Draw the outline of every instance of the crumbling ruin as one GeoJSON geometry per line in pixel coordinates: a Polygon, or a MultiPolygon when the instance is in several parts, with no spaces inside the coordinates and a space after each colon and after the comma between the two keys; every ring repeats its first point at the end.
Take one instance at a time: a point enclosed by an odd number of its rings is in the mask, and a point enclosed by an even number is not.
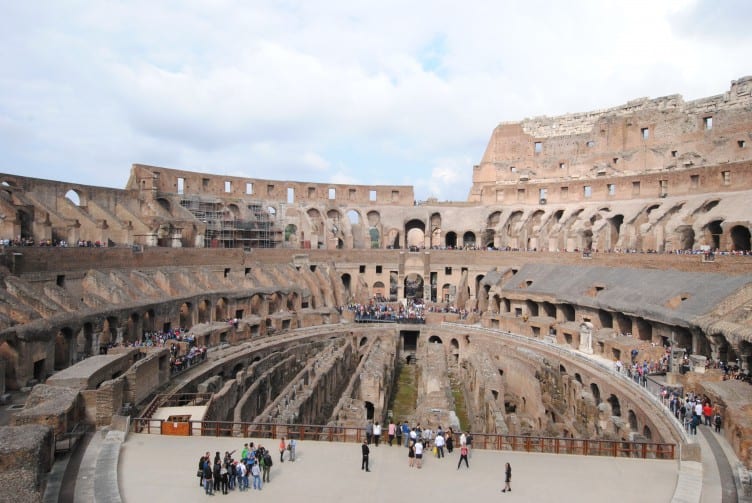
{"type": "Polygon", "coordinates": [[[752,277],[750,236],[752,77],[738,79],[724,95],[686,103],[679,96],[637,101],[618,108],[554,118],[538,118],[496,127],[480,165],[474,168],[470,200],[461,203],[415,202],[412,186],[357,186],[237,178],[134,164],[125,190],[0,174],[0,238],[4,238],[0,261],[0,391],[32,393],[6,430],[39,428],[16,438],[14,450],[36,461],[14,465],[40,492],[53,449],[38,448],[82,424],[110,426],[124,417],[145,418],[132,427],[146,430],[164,423],[156,410],[189,405],[197,420],[231,423],[227,434],[246,435],[251,423],[361,427],[369,420],[387,421],[396,368],[414,364],[418,397],[410,421],[460,428],[455,393],[461,394],[469,430],[484,433],[683,443],[667,415],[637,389],[582,355],[617,361],[637,350],[641,358],[660,361],[667,347],[693,357],[693,372],[669,368],[673,384],[710,396],[724,411],[726,437],[748,467],[752,462],[750,384],[728,380],[707,361],[733,363],[748,374],[752,360],[752,277]],[[358,304],[405,312],[399,322],[355,323],[358,304]]]}

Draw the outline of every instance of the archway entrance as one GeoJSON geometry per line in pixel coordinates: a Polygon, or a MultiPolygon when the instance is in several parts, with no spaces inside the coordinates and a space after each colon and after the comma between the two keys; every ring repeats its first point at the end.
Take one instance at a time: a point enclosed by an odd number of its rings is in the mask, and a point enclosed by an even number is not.
{"type": "Polygon", "coordinates": [[[731,238],[732,242],[732,249],[735,251],[751,251],[750,232],[748,228],[743,226],[738,225],[731,228],[730,233],[731,238]]]}
{"type": "Polygon", "coordinates": [[[423,299],[424,295],[424,282],[423,277],[415,273],[410,273],[412,274],[407,275],[404,281],[404,286],[405,298],[410,299],[423,299]]]}

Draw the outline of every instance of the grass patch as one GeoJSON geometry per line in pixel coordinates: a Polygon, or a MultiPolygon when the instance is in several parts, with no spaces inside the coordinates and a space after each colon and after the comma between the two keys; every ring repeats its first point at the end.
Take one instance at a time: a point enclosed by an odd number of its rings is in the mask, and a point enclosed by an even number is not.
{"type": "Polygon", "coordinates": [[[398,375],[392,395],[389,408],[392,410],[394,421],[401,421],[413,415],[415,411],[417,401],[416,374],[416,365],[408,365],[400,364],[398,371],[398,375]]]}
{"type": "Polygon", "coordinates": [[[450,379],[451,389],[455,404],[455,412],[460,423],[460,427],[462,431],[467,431],[470,425],[470,424],[465,403],[464,394],[461,388],[459,381],[455,379],[450,379]]]}

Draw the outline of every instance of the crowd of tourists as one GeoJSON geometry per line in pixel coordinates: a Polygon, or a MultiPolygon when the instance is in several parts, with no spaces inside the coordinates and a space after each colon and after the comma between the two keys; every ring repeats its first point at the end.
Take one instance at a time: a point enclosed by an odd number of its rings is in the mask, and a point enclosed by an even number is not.
{"type": "Polygon", "coordinates": [[[396,424],[391,420],[387,426],[383,426],[378,422],[373,422],[369,420],[364,428],[365,437],[362,447],[362,457],[361,470],[369,471],[370,444],[376,447],[383,443],[390,447],[394,444],[407,448],[408,456],[408,467],[422,468],[424,460],[429,454],[439,459],[445,458],[445,454],[452,454],[457,446],[459,450],[458,470],[463,462],[468,469],[469,467],[468,457],[472,448],[472,435],[468,432],[455,433],[451,427],[444,430],[440,424],[436,430],[432,430],[429,426],[423,427],[419,423],[411,427],[406,420],[401,424],[396,424]]]}
{"type": "MultiPolygon", "coordinates": [[[[208,451],[200,457],[196,475],[199,480],[199,486],[203,488],[206,495],[212,495],[220,492],[225,495],[232,491],[262,490],[263,484],[271,482],[270,472],[274,462],[270,451],[261,445],[255,446],[254,442],[244,444],[238,456],[234,456],[236,451],[226,451],[222,457],[218,450],[213,458],[208,451]]],[[[297,441],[292,438],[288,444],[283,437],[280,442],[280,461],[284,463],[284,455],[287,451],[289,461],[295,461],[295,452],[297,441]]]]}
{"type": "MultiPolygon", "coordinates": [[[[373,301],[367,304],[351,303],[346,306],[347,310],[355,313],[355,322],[376,322],[425,323],[425,309],[423,304],[415,303],[410,303],[406,306],[399,302],[395,303],[377,302],[373,301]]],[[[340,308],[340,313],[344,310],[340,308]]]]}
{"type": "Polygon", "coordinates": [[[700,397],[691,392],[686,394],[682,397],[680,393],[674,390],[670,391],[665,388],[661,392],[662,398],[676,418],[680,421],[685,429],[689,434],[696,435],[698,426],[703,425],[714,428],[715,433],[720,433],[722,428],[723,420],[719,405],[713,405],[710,399],[706,396],[700,397]]]}

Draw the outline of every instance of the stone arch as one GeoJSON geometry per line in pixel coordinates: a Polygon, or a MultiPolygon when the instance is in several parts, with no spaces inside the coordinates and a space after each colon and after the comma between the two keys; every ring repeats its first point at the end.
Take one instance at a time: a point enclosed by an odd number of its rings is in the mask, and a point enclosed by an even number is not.
{"type": "Polygon", "coordinates": [[[457,339],[456,338],[452,338],[450,342],[451,347],[456,350],[459,350],[459,343],[457,339]]]}
{"type": "Polygon", "coordinates": [[[621,417],[621,412],[620,405],[617,395],[611,394],[608,399],[608,401],[611,407],[612,415],[613,416],[621,417]]]}
{"type": "Polygon", "coordinates": [[[380,214],[378,211],[372,210],[368,212],[366,216],[369,226],[374,227],[378,226],[380,223],[380,214]]]}
{"type": "Polygon", "coordinates": [[[79,357],[84,358],[92,355],[94,346],[93,333],[94,335],[93,324],[90,322],[85,322],[77,338],[77,350],[79,357]]]}
{"type": "Polygon", "coordinates": [[[652,433],[650,428],[648,427],[650,426],[645,425],[643,428],[643,435],[645,438],[645,439],[649,441],[652,440],[652,433]]]}
{"type": "Polygon", "coordinates": [[[405,245],[410,249],[416,248],[423,248],[425,244],[425,239],[426,225],[422,220],[416,219],[412,219],[405,223],[405,231],[406,241],[405,245]]]}
{"type": "Polygon", "coordinates": [[[156,200],[159,205],[160,206],[166,211],[171,214],[171,204],[169,200],[165,198],[159,196],[156,200]]]}
{"type": "Polygon", "coordinates": [[[440,337],[436,335],[433,335],[429,337],[428,342],[431,343],[437,343],[441,344],[443,343],[441,338],[440,337]]]}
{"type": "Polygon", "coordinates": [[[15,339],[12,341],[8,340],[0,341],[0,359],[5,360],[4,371],[4,377],[6,385],[9,389],[18,389],[22,386],[17,381],[16,369],[17,369],[19,357],[18,352],[14,345],[15,339]]]}
{"type": "Polygon", "coordinates": [[[631,430],[635,432],[639,431],[639,428],[636,414],[635,413],[632,409],[628,409],[628,423],[631,430]]]}
{"type": "Polygon", "coordinates": [[[284,232],[284,242],[289,243],[294,246],[297,246],[298,241],[297,238],[297,232],[298,230],[295,224],[289,223],[291,224],[286,225],[284,232]]]}
{"type": "Polygon", "coordinates": [[[249,305],[251,312],[251,314],[258,315],[264,314],[262,310],[264,304],[264,300],[261,294],[255,294],[250,297],[249,305]]]}
{"type": "Polygon", "coordinates": [[[619,242],[621,227],[624,221],[624,217],[621,213],[607,219],[609,225],[610,231],[609,240],[610,238],[609,248],[615,248],[619,242]]]}
{"type": "Polygon", "coordinates": [[[270,205],[268,206],[267,206],[266,210],[269,215],[273,217],[276,217],[277,213],[277,210],[275,206],[270,205]]]}
{"type": "Polygon", "coordinates": [[[575,311],[574,307],[570,304],[559,304],[559,308],[565,320],[566,321],[571,322],[575,322],[575,311]]]}
{"type": "Polygon", "coordinates": [[[713,249],[720,249],[722,234],[723,236],[723,230],[722,226],[723,220],[719,219],[720,220],[714,220],[710,222],[703,227],[703,230],[705,238],[705,242],[713,249]]]}
{"type": "Polygon", "coordinates": [[[228,310],[228,298],[222,297],[217,300],[215,308],[215,314],[214,321],[223,321],[229,318],[227,310],[228,310]]]}
{"type": "Polygon", "coordinates": [[[691,225],[679,225],[675,230],[675,240],[676,244],[675,249],[678,250],[692,250],[694,246],[695,238],[695,234],[694,230],[691,225]]]}
{"type": "Polygon", "coordinates": [[[368,338],[366,337],[362,337],[359,342],[359,347],[361,347],[365,346],[368,341],[368,338]]]}
{"type": "Polygon", "coordinates": [[[455,232],[451,231],[445,234],[445,247],[449,249],[453,249],[457,247],[457,235],[455,232]]]}
{"type": "Polygon", "coordinates": [[[471,231],[468,231],[463,234],[463,246],[466,247],[473,247],[473,249],[476,245],[476,238],[475,233],[471,231]]]}
{"type": "Polygon", "coordinates": [[[235,219],[240,219],[241,217],[241,213],[240,209],[236,204],[232,203],[231,203],[226,206],[227,210],[234,220],[235,219]]]}
{"type": "Polygon", "coordinates": [[[268,296],[269,304],[269,314],[272,314],[282,310],[282,296],[279,292],[275,292],[268,296]]]}
{"type": "Polygon", "coordinates": [[[732,245],[731,249],[735,251],[751,251],[750,229],[742,225],[736,225],[730,229],[730,236],[732,245]]]}
{"type": "Polygon", "coordinates": [[[61,370],[70,366],[73,359],[73,352],[75,351],[75,347],[72,343],[73,337],[73,331],[68,327],[63,327],[58,332],[55,338],[55,347],[54,370],[61,370]]]}
{"type": "Polygon", "coordinates": [[[65,198],[74,205],[78,207],[79,206],[85,206],[85,201],[80,190],[72,188],[65,193],[65,198]]]}
{"type": "Polygon", "coordinates": [[[197,311],[198,319],[198,323],[207,323],[211,321],[211,301],[208,299],[201,299],[198,304],[198,313],[197,311]]]}
{"type": "Polygon", "coordinates": [[[613,328],[613,317],[612,313],[603,309],[599,309],[598,312],[599,320],[602,328],[613,328]]]}
{"type": "Polygon", "coordinates": [[[100,347],[104,345],[105,346],[117,340],[117,334],[118,318],[114,316],[109,316],[103,321],[102,334],[100,337],[100,347]]]}
{"type": "Polygon", "coordinates": [[[382,281],[377,281],[373,283],[372,290],[373,296],[379,298],[387,298],[388,293],[384,284],[382,281]]]}
{"type": "Polygon", "coordinates": [[[706,213],[710,211],[714,208],[720,203],[720,199],[714,199],[705,202],[693,212],[693,215],[699,213],[706,213]]]}
{"type": "Polygon", "coordinates": [[[154,309],[149,309],[143,313],[142,318],[142,330],[149,332],[155,332],[155,313],[154,309]]]}
{"type": "Polygon", "coordinates": [[[582,250],[591,250],[593,245],[593,233],[591,229],[586,229],[581,232],[582,244],[582,250]]]}
{"type": "Polygon", "coordinates": [[[362,219],[359,211],[355,209],[351,209],[346,212],[346,214],[347,218],[350,223],[354,225],[360,224],[362,219]]]}
{"type": "Polygon", "coordinates": [[[401,248],[400,239],[401,241],[400,233],[398,229],[389,229],[387,233],[386,243],[388,243],[387,248],[393,249],[397,249],[401,248]]]}
{"type": "Polygon", "coordinates": [[[193,305],[189,302],[184,302],[179,309],[179,328],[189,329],[193,327],[193,305]]]}
{"type": "Polygon", "coordinates": [[[412,298],[418,298],[422,299],[424,295],[424,281],[422,276],[416,273],[411,273],[406,276],[404,282],[404,292],[405,298],[411,299],[412,298]]]}
{"type": "Polygon", "coordinates": [[[290,292],[286,297],[286,307],[288,311],[294,311],[297,309],[298,299],[299,297],[297,292],[290,292]]]}
{"type": "Polygon", "coordinates": [[[126,332],[127,334],[125,342],[130,342],[139,341],[143,339],[143,334],[141,330],[140,319],[140,315],[136,312],[131,312],[128,318],[127,324],[127,328],[126,332]]]}
{"type": "MultiPolygon", "coordinates": [[[[599,388],[597,384],[595,383],[591,383],[590,386],[591,392],[595,401],[595,404],[598,405],[601,403],[601,396],[599,388]]],[[[576,374],[577,377],[580,374],[576,374]]],[[[580,382],[582,382],[581,379],[580,382]]]]}
{"type": "Polygon", "coordinates": [[[441,288],[441,302],[449,302],[450,300],[451,284],[449,283],[444,283],[441,288]]]}
{"type": "Polygon", "coordinates": [[[380,248],[381,246],[380,238],[380,234],[379,230],[375,227],[370,227],[368,231],[370,243],[370,248],[380,248]]]}
{"type": "Polygon", "coordinates": [[[579,373],[575,373],[575,380],[581,384],[583,384],[583,381],[581,375],[579,373]]]}
{"type": "Polygon", "coordinates": [[[344,298],[349,302],[353,294],[352,289],[351,291],[352,285],[352,279],[350,273],[343,273],[341,276],[341,281],[343,286],[343,290],[344,298]]]}

